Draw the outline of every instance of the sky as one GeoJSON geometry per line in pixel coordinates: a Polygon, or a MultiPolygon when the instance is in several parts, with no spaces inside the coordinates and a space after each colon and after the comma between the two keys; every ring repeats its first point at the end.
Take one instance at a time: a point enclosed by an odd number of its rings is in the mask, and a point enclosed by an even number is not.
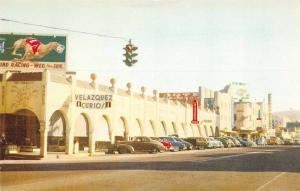
{"type": "Polygon", "coordinates": [[[252,98],[258,101],[265,99],[268,93],[273,94],[273,111],[290,110],[300,110],[300,0],[106,0],[43,0],[0,0],[0,18],[9,19],[43,25],[121,37],[132,39],[132,43],[138,47],[138,62],[132,67],[127,67],[124,63],[124,47],[128,42],[118,38],[106,38],[32,26],[0,21],[0,33],[12,32],[17,33],[67,35],[67,66],[69,71],[76,71],[78,79],[90,81],[90,73],[97,73],[97,83],[108,85],[111,78],[115,78],[117,82],[116,86],[125,89],[128,82],[132,82],[134,91],[140,91],[140,86],[145,86],[148,95],[152,94],[152,90],[156,89],[160,92],[179,92],[198,91],[199,85],[218,91],[231,82],[242,82],[246,84],[252,98]]]}

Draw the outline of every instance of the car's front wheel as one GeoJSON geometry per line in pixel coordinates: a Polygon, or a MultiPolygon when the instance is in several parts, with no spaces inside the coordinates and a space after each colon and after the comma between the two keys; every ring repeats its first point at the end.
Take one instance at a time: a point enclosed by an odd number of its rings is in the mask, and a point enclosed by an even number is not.
{"type": "Polygon", "coordinates": [[[134,150],[132,146],[121,146],[118,148],[118,152],[121,154],[126,154],[131,153],[129,154],[134,153],[134,150]]]}
{"type": "Polygon", "coordinates": [[[159,149],[154,147],[150,152],[150,153],[155,154],[159,152],[159,149]]]}
{"type": "Polygon", "coordinates": [[[180,148],[177,146],[173,146],[173,150],[171,151],[176,152],[180,151],[180,148]]]}

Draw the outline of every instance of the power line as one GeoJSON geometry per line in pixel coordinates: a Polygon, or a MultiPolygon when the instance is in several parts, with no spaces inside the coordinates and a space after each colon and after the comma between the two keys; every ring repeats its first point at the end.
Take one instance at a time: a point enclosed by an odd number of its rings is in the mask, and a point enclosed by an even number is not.
{"type": "Polygon", "coordinates": [[[127,41],[130,39],[128,38],[127,38],[119,36],[115,36],[104,34],[93,33],[84,31],[74,30],[66,28],[55,27],[51,26],[44,25],[31,23],[20,21],[3,18],[0,18],[1,21],[8,22],[12,22],[14,23],[27,25],[32,26],[40,27],[45,28],[58,30],[65,31],[69,32],[82,34],[95,36],[99,37],[108,38],[121,39],[127,41]]]}

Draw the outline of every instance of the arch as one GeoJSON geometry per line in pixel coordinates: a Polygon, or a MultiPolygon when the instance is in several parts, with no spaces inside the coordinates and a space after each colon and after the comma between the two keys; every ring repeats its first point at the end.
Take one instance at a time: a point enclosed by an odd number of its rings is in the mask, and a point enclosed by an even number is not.
{"type": "Polygon", "coordinates": [[[211,136],[215,136],[214,130],[212,126],[210,126],[211,136]]]}
{"type": "Polygon", "coordinates": [[[144,135],[147,136],[154,137],[156,133],[155,134],[155,129],[154,124],[152,120],[149,120],[149,123],[146,125],[144,135]]]}
{"type": "Polygon", "coordinates": [[[178,133],[179,137],[186,137],[186,132],[184,123],[181,123],[180,127],[178,129],[178,133]]]}
{"type": "Polygon", "coordinates": [[[192,133],[192,136],[195,137],[195,134],[192,124],[190,124],[189,127],[192,133]]]}
{"type": "Polygon", "coordinates": [[[140,120],[139,119],[135,119],[135,120],[131,126],[130,129],[130,137],[139,136],[141,136],[143,132],[142,129],[142,124],[140,120]]]}
{"type": "Polygon", "coordinates": [[[220,136],[220,130],[218,126],[216,126],[215,129],[215,136],[218,137],[220,136]]]}
{"type": "Polygon", "coordinates": [[[205,135],[207,138],[209,136],[208,133],[207,127],[208,126],[204,125],[205,135]]]}
{"type": "Polygon", "coordinates": [[[191,124],[192,129],[193,127],[194,137],[200,137],[199,128],[198,130],[198,125],[194,124],[191,124]]]}
{"type": "Polygon", "coordinates": [[[94,137],[95,141],[111,141],[112,139],[112,132],[110,118],[106,115],[102,115],[96,119],[96,122],[94,130],[94,137]]]}
{"type": "Polygon", "coordinates": [[[175,122],[170,123],[172,124],[172,127],[170,133],[173,134],[178,134],[178,132],[175,122]]]}
{"type": "Polygon", "coordinates": [[[203,135],[201,131],[201,125],[197,125],[197,128],[199,132],[199,136],[202,137],[203,137],[203,135]]]}
{"type": "Polygon", "coordinates": [[[122,140],[129,140],[129,133],[128,122],[126,118],[122,116],[117,120],[117,123],[114,128],[114,131],[115,141],[122,140]]]}
{"type": "Polygon", "coordinates": [[[27,116],[36,116],[39,122],[40,121],[41,121],[39,117],[38,113],[34,112],[36,111],[31,110],[31,108],[25,107],[21,108],[19,108],[14,111],[13,114],[15,114],[27,116]]]}
{"type": "Polygon", "coordinates": [[[48,133],[47,137],[48,135],[47,151],[58,152],[65,152],[66,148],[66,121],[61,111],[57,110],[51,116],[49,120],[48,133]]]}
{"type": "Polygon", "coordinates": [[[4,129],[3,130],[6,136],[6,141],[7,139],[8,144],[13,144],[17,145],[21,147],[21,151],[26,145],[26,147],[35,148],[39,148],[40,146],[40,123],[38,118],[36,114],[32,111],[28,109],[19,109],[13,114],[4,114],[5,119],[3,122],[4,129]]]}
{"type": "Polygon", "coordinates": [[[192,128],[190,125],[185,125],[185,129],[187,134],[185,135],[188,137],[193,137],[193,133],[192,128]]]}
{"type": "Polygon", "coordinates": [[[106,115],[102,115],[102,116],[106,121],[107,126],[108,126],[109,139],[111,142],[112,138],[112,127],[110,117],[106,115]]]}
{"type": "Polygon", "coordinates": [[[88,117],[85,113],[81,113],[76,119],[74,131],[74,139],[75,145],[78,145],[78,150],[81,151],[88,151],[89,147],[89,136],[91,129],[90,121],[88,117]]]}
{"type": "Polygon", "coordinates": [[[166,123],[165,121],[161,121],[160,123],[160,127],[158,129],[158,136],[167,136],[168,134],[166,123]]]}

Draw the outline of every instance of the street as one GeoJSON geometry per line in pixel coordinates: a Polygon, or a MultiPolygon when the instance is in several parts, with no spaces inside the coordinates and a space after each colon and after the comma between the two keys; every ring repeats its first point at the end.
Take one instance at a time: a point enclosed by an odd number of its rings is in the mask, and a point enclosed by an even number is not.
{"type": "Polygon", "coordinates": [[[6,161],[0,162],[1,170],[1,191],[20,190],[24,191],[29,190],[102,190],[131,190],[170,190],[174,191],[189,190],[223,190],[238,191],[242,190],[261,191],[293,191],[300,190],[300,146],[268,146],[270,147],[220,149],[208,150],[196,150],[171,153],[171,152],[152,154],[114,155],[109,155],[71,160],[12,161],[6,161]]]}

